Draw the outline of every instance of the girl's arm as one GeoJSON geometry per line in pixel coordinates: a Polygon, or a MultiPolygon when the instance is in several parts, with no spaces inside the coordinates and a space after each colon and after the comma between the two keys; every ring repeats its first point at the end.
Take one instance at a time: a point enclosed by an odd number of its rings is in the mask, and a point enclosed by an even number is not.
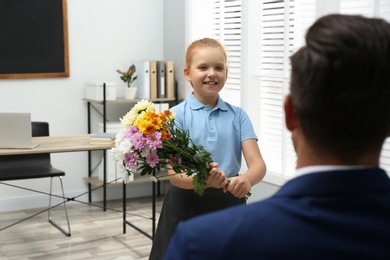
{"type": "Polygon", "coordinates": [[[230,178],[230,182],[226,188],[228,192],[229,191],[235,196],[241,198],[250,192],[252,186],[260,182],[264,178],[266,171],[266,166],[259,149],[257,141],[254,139],[249,139],[241,142],[242,150],[248,168],[247,172],[237,177],[230,178]]]}
{"type": "MultiPolygon", "coordinates": [[[[207,187],[220,188],[222,188],[226,186],[228,182],[228,180],[225,175],[225,174],[221,169],[217,168],[218,164],[214,162],[210,165],[213,167],[210,172],[210,176],[206,181],[206,183],[207,187]]],[[[185,173],[181,174],[175,174],[174,170],[169,170],[168,173],[170,176],[170,180],[172,184],[173,185],[180,188],[185,189],[194,189],[192,182],[193,178],[193,176],[187,176],[185,173]]]]}

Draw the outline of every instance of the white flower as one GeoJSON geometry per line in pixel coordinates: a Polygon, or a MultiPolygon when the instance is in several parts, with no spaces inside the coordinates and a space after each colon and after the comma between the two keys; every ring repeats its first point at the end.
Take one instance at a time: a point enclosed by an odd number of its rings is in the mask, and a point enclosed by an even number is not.
{"type": "Polygon", "coordinates": [[[124,138],[125,129],[121,129],[116,136],[116,141],[115,139],[116,146],[112,148],[111,149],[111,156],[114,160],[115,161],[123,161],[124,157],[124,154],[129,151],[132,145],[131,144],[128,140],[124,138]]]}
{"type": "Polygon", "coordinates": [[[119,169],[119,172],[122,173],[122,177],[123,181],[125,184],[129,183],[129,178],[132,173],[127,171],[128,170],[124,167],[119,167],[120,171],[119,169]]]}
{"type": "Polygon", "coordinates": [[[136,121],[138,117],[143,115],[146,111],[155,111],[154,107],[154,103],[151,102],[146,100],[141,100],[122,118],[120,119],[122,126],[122,128],[127,129],[136,121]]]}
{"type": "Polygon", "coordinates": [[[133,124],[137,117],[137,115],[131,111],[129,111],[124,117],[120,119],[122,126],[122,128],[126,130],[127,129],[133,124]]]}
{"type": "Polygon", "coordinates": [[[141,151],[141,156],[145,158],[146,158],[149,153],[150,155],[151,149],[147,147],[143,147],[145,148],[141,151]]]}
{"type": "Polygon", "coordinates": [[[124,138],[125,140],[125,135],[126,129],[123,128],[117,133],[115,143],[119,143],[123,142],[124,138]]]}
{"type": "Polygon", "coordinates": [[[154,107],[154,103],[150,102],[151,101],[145,100],[143,99],[136,104],[131,111],[132,111],[136,114],[140,114],[140,112],[144,111],[155,111],[154,107]]]}
{"type": "Polygon", "coordinates": [[[154,176],[153,175],[152,177],[151,175],[150,180],[156,183],[160,180],[156,177],[154,176]]]}

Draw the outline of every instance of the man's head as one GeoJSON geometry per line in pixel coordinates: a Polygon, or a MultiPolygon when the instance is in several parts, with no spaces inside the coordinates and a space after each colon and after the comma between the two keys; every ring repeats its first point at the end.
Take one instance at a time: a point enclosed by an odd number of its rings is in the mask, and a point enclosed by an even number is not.
{"type": "Polygon", "coordinates": [[[291,57],[292,71],[290,91],[294,112],[298,119],[300,128],[307,142],[318,151],[322,151],[333,154],[349,165],[357,162],[361,156],[371,151],[380,151],[382,145],[389,132],[390,120],[390,24],[380,19],[373,19],[349,15],[328,15],[317,20],[309,29],[306,35],[306,45],[298,51],[291,57]]]}

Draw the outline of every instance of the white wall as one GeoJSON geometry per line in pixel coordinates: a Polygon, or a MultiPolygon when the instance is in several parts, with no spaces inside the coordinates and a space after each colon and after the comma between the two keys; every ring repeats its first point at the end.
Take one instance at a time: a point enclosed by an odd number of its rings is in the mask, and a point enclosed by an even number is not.
{"type": "Polygon", "coordinates": [[[175,66],[175,78],[178,85],[178,89],[179,97],[184,98],[186,97],[186,92],[185,87],[186,81],[184,77],[183,71],[185,60],[186,43],[185,39],[186,25],[185,21],[186,17],[185,8],[185,1],[181,0],[164,0],[165,5],[164,12],[164,58],[167,60],[175,60],[174,68],[175,66]]]}
{"type": "MultiPolygon", "coordinates": [[[[50,132],[51,136],[68,135],[74,135],[87,133],[87,114],[86,103],[82,101],[86,81],[112,81],[117,82],[117,96],[122,96],[124,82],[120,81],[116,69],[127,69],[130,60],[159,60],[164,59],[164,25],[164,2],[152,0],[68,0],[68,22],[70,69],[70,78],[42,79],[0,80],[0,111],[31,111],[32,121],[48,121],[50,125],[50,132]]],[[[83,179],[87,174],[87,152],[52,154],[52,165],[66,172],[64,183],[66,191],[69,196],[87,190],[87,186],[83,179]]],[[[0,211],[26,206],[33,207],[38,205],[42,196],[25,191],[0,185],[0,211]]],[[[47,180],[18,181],[34,188],[49,186],[47,180]]],[[[121,185],[110,187],[114,192],[120,194],[121,185]]]]}
{"type": "MultiPolygon", "coordinates": [[[[127,69],[130,60],[175,60],[175,78],[178,84],[179,98],[185,98],[190,88],[184,78],[183,73],[186,45],[188,44],[186,19],[192,11],[187,8],[188,1],[175,0],[68,0],[68,22],[70,69],[70,78],[9,80],[0,80],[0,111],[31,111],[32,121],[49,121],[51,136],[87,134],[87,106],[83,100],[85,83],[89,81],[112,81],[117,83],[117,96],[122,96],[124,82],[120,81],[116,69],[127,69]]],[[[66,172],[64,183],[67,197],[71,197],[87,190],[87,184],[82,179],[88,175],[88,161],[87,152],[52,154],[52,165],[66,172]]],[[[15,210],[26,208],[41,207],[47,205],[47,197],[42,195],[0,185],[0,211],[15,210]]],[[[271,196],[279,187],[263,182],[254,187],[249,203],[271,196]]],[[[146,183],[139,185],[132,185],[127,189],[130,196],[143,196],[151,194],[151,184],[146,183]]],[[[108,106],[110,120],[116,120],[132,107],[130,105],[108,106]]],[[[16,182],[29,187],[46,189],[49,184],[48,180],[30,180],[16,182]]],[[[121,185],[108,186],[108,199],[121,198],[122,189],[121,185]]],[[[93,193],[93,201],[102,201],[102,190],[93,193]]],[[[81,196],[80,200],[87,201],[87,196],[81,196]]],[[[55,186],[55,192],[59,192],[59,187],[55,186]]],[[[99,155],[94,152],[94,157],[99,155]]]]}

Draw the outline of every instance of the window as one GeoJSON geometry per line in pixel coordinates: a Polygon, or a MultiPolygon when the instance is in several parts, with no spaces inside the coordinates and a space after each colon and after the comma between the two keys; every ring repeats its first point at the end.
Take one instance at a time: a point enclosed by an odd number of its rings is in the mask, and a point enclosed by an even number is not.
{"type": "MultiPolygon", "coordinates": [[[[209,32],[208,36],[218,39],[227,47],[229,58],[229,80],[226,85],[222,96],[226,101],[244,108],[250,116],[259,137],[259,145],[268,168],[265,180],[275,184],[282,184],[292,176],[295,169],[296,156],[292,146],[291,137],[284,124],[283,100],[288,91],[289,86],[290,68],[289,56],[299,48],[304,42],[304,36],[307,28],[314,22],[316,18],[327,13],[336,12],[381,17],[390,21],[390,1],[376,0],[372,1],[358,0],[339,0],[335,1],[317,0],[273,0],[251,1],[218,0],[208,1],[192,0],[191,4],[194,11],[198,5],[204,18],[198,18],[197,13],[193,12],[192,21],[198,21],[202,19],[201,37],[205,37],[205,31],[209,32]]],[[[390,144],[388,140],[384,146],[381,158],[381,166],[390,172],[390,144]]],[[[193,28],[197,27],[198,23],[191,22],[193,28]]]]}
{"type": "Polygon", "coordinates": [[[267,165],[267,173],[266,180],[276,184],[281,184],[288,179],[292,177],[295,170],[296,156],[291,140],[291,134],[286,128],[284,122],[283,100],[285,96],[289,91],[290,65],[289,58],[302,44],[306,28],[315,21],[315,6],[313,1],[294,1],[284,1],[264,0],[255,9],[259,20],[257,28],[254,28],[252,34],[259,34],[259,45],[257,46],[258,56],[255,73],[256,77],[255,85],[260,89],[260,93],[257,99],[259,114],[255,120],[258,120],[258,128],[260,135],[259,145],[265,161],[267,165]]]}
{"type": "Polygon", "coordinates": [[[241,30],[241,10],[242,0],[194,0],[189,4],[191,5],[192,23],[190,39],[190,42],[200,38],[207,37],[213,38],[218,40],[225,46],[228,56],[228,60],[229,76],[224,88],[221,93],[222,98],[233,105],[240,106],[241,86],[241,30]]]}

